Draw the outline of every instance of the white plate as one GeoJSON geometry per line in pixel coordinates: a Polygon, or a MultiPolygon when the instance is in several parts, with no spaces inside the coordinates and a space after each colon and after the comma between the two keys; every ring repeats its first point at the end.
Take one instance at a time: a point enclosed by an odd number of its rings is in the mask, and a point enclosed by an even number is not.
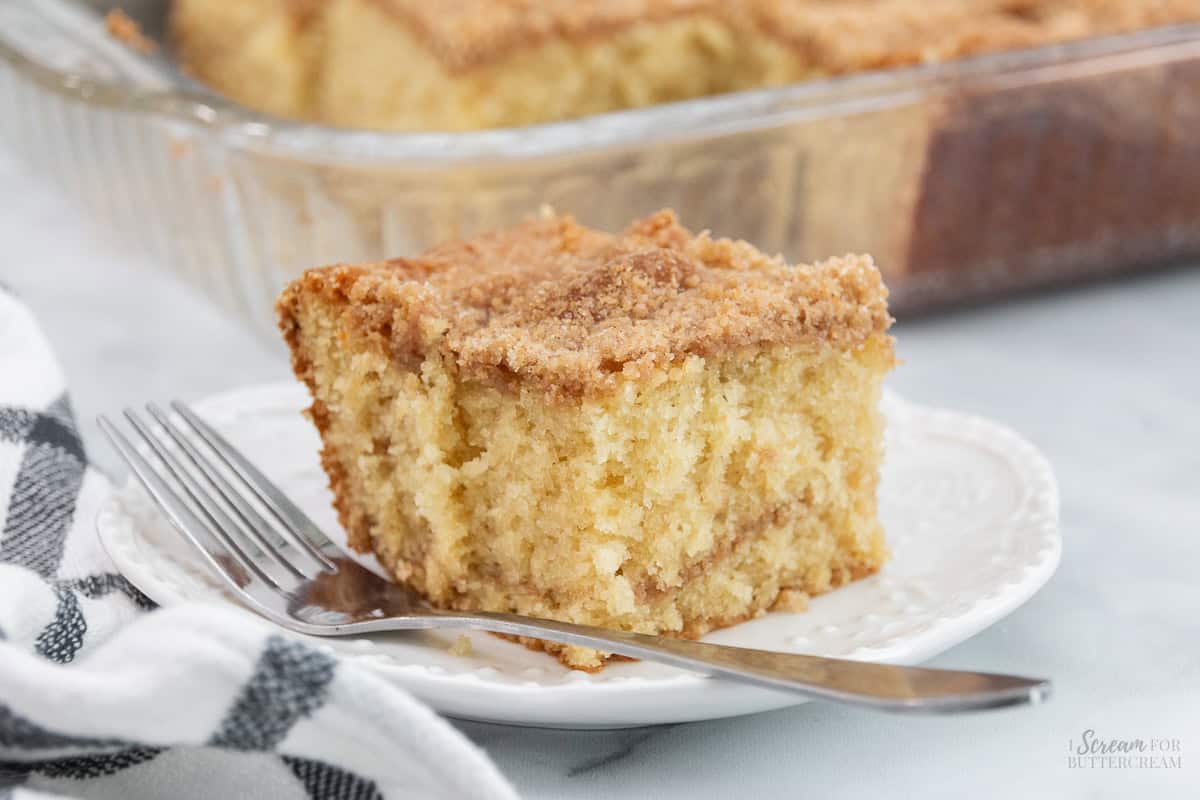
{"type": "MultiPolygon", "coordinates": [[[[976,417],[919,407],[889,394],[883,405],[888,420],[887,455],[880,491],[880,510],[893,556],[880,573],[813,600],[804,614],[774,613],[709,635],[705,641],[892,663],[915,663],[937,654],[981,631],[1022,604],[1053,574],[1060,557],[1057,487],[1048,462],[1033,446],[1009,430],[976,417]]],[[[650,663],[617,663],[594,675],[568,670],[550,657],[486,634],[472,634],[473,655],[464,658],[447,652],[457,635],[413,632],[349,639],[312,640],[373,667],[443,713],[456,717],[525,725],[579,728],[624,727],[726,717],[801,703],[797,696],[736,684],[650,663]]],[[[319,443],[314,429],[299,413],[309,400],[301,386],[280,384],[244,389],[207,399],[193,405],[304,508],[336,540],[344,541],[317,458],[319,443]]],[[[96,520],[101,539],[121,572],[164,607],[190,601],[229,602],[220,587],[136,486],[115,490],[96,520]]]]}

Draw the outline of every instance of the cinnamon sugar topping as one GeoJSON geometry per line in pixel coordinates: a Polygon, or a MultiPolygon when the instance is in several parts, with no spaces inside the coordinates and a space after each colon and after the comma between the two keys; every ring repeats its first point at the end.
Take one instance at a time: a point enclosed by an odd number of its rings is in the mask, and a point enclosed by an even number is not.
{"type": "Polygon", "coordinates": [[[797,48],[822,72],[833,73],[947,59],[970,54],[1118,32],[1196,19],[1197,0],[876,0],[583,0],[461,0],[452,4],[413,0],[372,0],[405,21],[450,70],[468,69],[551,39],[578,40],[606,35],[638,23],[659,22],[690,14],[702,14],[741,30],[757,30],[797,48]]]}
{"type": "Polygon", "coordinates": [[[509,229],[438,247],[420,257],[360,266],[335,266],[310,271],[283,293],[281,309],[311,291],[349,304],[348,321],[386,345],[393,357],[413,369],[435,349],[465,377],[506,385],[534,384],[559,397],[592,394],[615,385],[618,373],[632,378],[690,355],[708,355],[775,344],[850,349],[888,328],[887,291],[869,256],[848,256],[812,265],[787,265],[779,258],[767,257],[745,242],[691,235],[669,210],[634,223],[619,237],[584,228],[567,215],[527,221],[509,229]]]}
{"type": "Polygon", "coordinates": [[[610,33],[640,22],[657,22],[697,11],[711,11],[720,5],[712,0],[461,0],[453,4],[430,3],[425,0],[375,0],[418,32],[422,41],[451,69],[462,69],[492,61],[514,50],[553,38],[576,39],[610,33]]]}

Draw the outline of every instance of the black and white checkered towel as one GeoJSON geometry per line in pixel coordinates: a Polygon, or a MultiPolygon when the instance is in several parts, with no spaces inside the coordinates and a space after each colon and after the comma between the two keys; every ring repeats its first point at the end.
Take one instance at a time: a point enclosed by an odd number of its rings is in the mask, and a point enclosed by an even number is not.
{"type": "Polygon", "coordinates": [[[94,797],[461,798],[510,798],[514,793],[484,754],[425,706],[374,674],[281,635],[247,612],[209,607],[159,609],[116,571],[99,544],[92,524],[108,482],[88,465],[56,361],[26,308],[0,287],[0,637],[0,799],[54,796],[94,797]]]}

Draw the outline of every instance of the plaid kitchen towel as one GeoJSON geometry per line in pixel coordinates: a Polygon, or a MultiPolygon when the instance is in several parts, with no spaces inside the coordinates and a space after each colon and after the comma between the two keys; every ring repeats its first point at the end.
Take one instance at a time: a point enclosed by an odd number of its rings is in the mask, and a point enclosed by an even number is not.
{"type": "Polygon", "coordinates": [[[56,796],[93,797],[462,798],[508,798],[516,796],[485,755],[430,710],[378,675],[283,635],[248,613],[233,608],[183,607],[160,610],[116,571],[100,546],[92,523],[108,488],[105,478],[88,465],[56,361],[26,308],[0,286],[0,630],[0,799],[56,796]]]}

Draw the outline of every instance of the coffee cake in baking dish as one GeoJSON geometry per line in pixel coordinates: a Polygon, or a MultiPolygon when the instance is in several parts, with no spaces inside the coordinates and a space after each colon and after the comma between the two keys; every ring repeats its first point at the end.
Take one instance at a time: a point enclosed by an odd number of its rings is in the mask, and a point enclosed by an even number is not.
{"type": "Polygon", "coordinates": [[[463,130],[522,125],[853,72],[922,63],[1200,19],[1200,0],[697,0],[201,0],[173,0],[172,36],[184,65],[192,74],[246,106],[276,114],[350,127],[404,130],[463,130]]]}

